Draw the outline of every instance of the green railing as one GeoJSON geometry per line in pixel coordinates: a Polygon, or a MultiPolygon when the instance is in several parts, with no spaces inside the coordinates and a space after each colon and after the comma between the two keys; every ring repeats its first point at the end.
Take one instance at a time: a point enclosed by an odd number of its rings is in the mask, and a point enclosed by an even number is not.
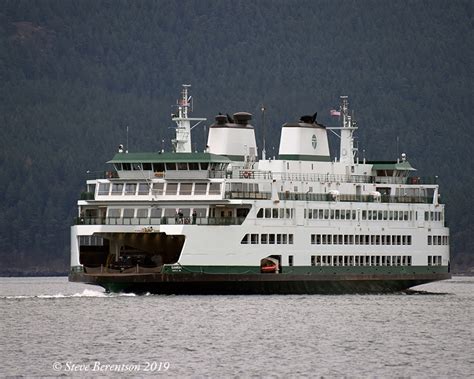
{"type": "Polygon", "coordinates": [[[95,196],[94,198],[94,193],[90,192],[85,192],[87,191],[83,192],[82,192],[80,196],[80,200],[94,200],[95,196]]]}

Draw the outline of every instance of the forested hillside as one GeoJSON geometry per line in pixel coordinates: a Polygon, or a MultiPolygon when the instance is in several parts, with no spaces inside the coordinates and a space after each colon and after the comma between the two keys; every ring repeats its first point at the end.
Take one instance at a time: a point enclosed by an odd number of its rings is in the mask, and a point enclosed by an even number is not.
{"type": "MultiPolygon", "coordinates": [[[[358,142],[368,159],[396,159],[398,136],[400,152],[406,152],[411,163],[422,176],[439,175],[442,200],[447,203],[455,270],[474,268],[474,195],[474,160],[471,153],[474,140],[471,112],[473,108],[472,69],[473,65],[472,0],[388,1],[280,0],[262,1],[197,0],[193,1],[3,0],[0,17],[0,272],[67,271],[69,255],[69,228],[76,211],[76,201],[83,188],[87,171],[103,170],[105,161],[112,157],[119,143],[124,143],[129,126],[129,151],[153,151],[161,148],[161,139],[167,139],[166,148],[170,149],[169,139],[172,134],[170,114],[182,83],[191,83],[196,116],[212,118],[219,112],[247,111],[253,113],[258,136],[261,127],[259,109],[262,103],[266,105],[268,126],[267,152],[277,148],[281,123],[295,120],[302,114],[319,112],[318,120],[330,125],[329,110],[339,104],[339,95],[349,95],[360,128],[358,142]]],[[[204,147],[204,127],[193,131],[193,142],[198,150],[204,147]]]]}

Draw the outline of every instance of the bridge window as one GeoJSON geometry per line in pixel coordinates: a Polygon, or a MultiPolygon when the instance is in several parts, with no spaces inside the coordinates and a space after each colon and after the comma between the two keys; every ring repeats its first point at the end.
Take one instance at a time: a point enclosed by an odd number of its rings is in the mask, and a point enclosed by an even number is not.
{"type": "Polygon", "coordinates": [[[179,162],[178,164],[177,162],[177,166],[178,170],[188,170],[188,164],[183,162],[179,162]]]}
{"type": "Polygon", "coordinates": [[[153,171],[156,172],[163,172],[165,171],[165,167],[164,163],[153,163],[153,171]]]}

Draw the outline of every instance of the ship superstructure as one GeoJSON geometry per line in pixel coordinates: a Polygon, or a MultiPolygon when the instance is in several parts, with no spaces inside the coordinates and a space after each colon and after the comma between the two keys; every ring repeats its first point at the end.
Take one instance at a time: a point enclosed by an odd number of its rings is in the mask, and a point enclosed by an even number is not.
{"type": "Polygon", "coordinates": [[[118,152],[109,163],[115,168],[102,177],[87,181],[87,190],[78,203],[78,217],[71,231],[71,280],[101,285],[111,291],[170,293],[347,293],[400,291],[419,284],[450,278],[449,247],[449,231],[445,224],[444,204],[440,201],[437,180],[417,177],[405,154],[393,161],[360,161],[353,137],[357,127],[349,110],[348,97],[342,96],[340,109],[333,111],[340,117],[340,126],[331,128],[318,123],[316,113],[283,125],[278,157],[259,157],[251,113],[218,114],[209,129],[207,145],[203,152],[191,152],[191,123],[204,120],[188,116],[192,102],[185,84],[173,119],[177,124],[174,152],[132,153],[118,152]],[[331,160],[328,139],[328,130],[338,134],[340,139],[340,156],[331,160]]]}

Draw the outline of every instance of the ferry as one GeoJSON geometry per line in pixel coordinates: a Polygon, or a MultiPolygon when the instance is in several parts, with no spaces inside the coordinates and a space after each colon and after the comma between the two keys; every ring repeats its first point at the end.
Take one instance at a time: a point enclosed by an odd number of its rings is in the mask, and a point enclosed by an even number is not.
{"type": "MultiPolygon", "coordinates": [[[[404,291],[418,285],[450,278],[449,230],[445,224],[445,206],[441,200],[437,178],[419,177],[404,154],[391,161],[371,161],[361,158],[353,137],[358,127],[350,110],[347,96],[341,96],[341,106],[330,113],[339,120],[337,127],[328,127],[317,121],[317,114],[303,116],[297,121],[282,125],[278,156],[267,156],[263,139],[263,147],[259,155],[251,113],[218,114],[208,131],[207,147],[199,152],[192,152],[191,130],[206,119],[189,117],[194,107],[189,85],[183,85],[172,119],[176,124],[176,136],[172,141],[173,151],[128,152],[128,146],[120,145],[116,154],[108,163],[110,170],[87,181],[85,189],[77,203],[77,216],[71,230],[71,264],[69,280],[101,286],[110,292],[173,294],[311,294],[384,293],[404,291]],[[335,133],[340,140],[339,157],[330,157],[328,133],[335,133]]],[[[262,105],[262,126],[265,131],[265,109],[262,105]]]]}

